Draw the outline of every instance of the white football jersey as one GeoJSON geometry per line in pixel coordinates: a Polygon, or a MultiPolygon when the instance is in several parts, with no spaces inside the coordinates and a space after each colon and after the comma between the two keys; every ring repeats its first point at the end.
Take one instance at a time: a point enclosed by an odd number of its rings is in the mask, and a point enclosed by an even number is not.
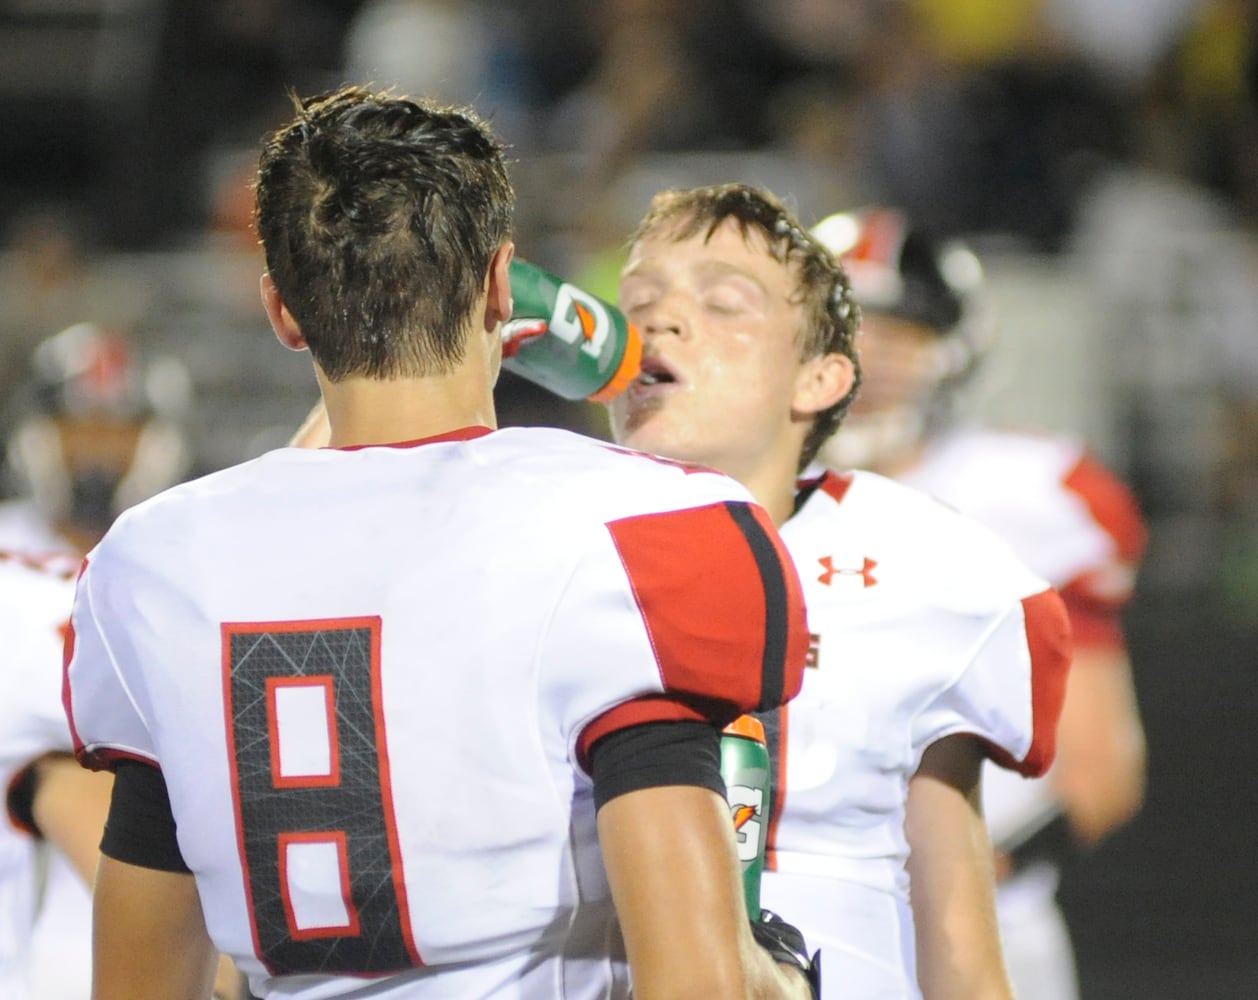
{"type": "Polygon", "coordinates": [[[1060,599],[1042,579],[1029,572],[995,535],[922,494],[874,474],[811,471],[801,486],[802,506],[780,530],[800,573],[814,646],[800,696],[766,721],[776,785],[762,902],[801,927],[810,946],[822,948],[824,980],[835,984],[835,996],[902,999],[917,996],[904,826],[907,785],[928,745],[951,734],[968,733],[984,741],[1001,764],[1024,773],[1040,773],[1050,765],[1066,673],[1070,637],[1060,599]]]}
{"type": "Polygon", "coordinates": [[[0,550],[21,554],[23,559],[29,559],[54,572],[76,573],[82,558],[72,550],[71,544],[54,530],[32,499],[11,499],[0,503],[0,550]]]}
{"type": "Polygon", "coordinates": [[[467,430],[405,446],[279,451],[171,490],[123,515],[89,558],[77,592],[68,683],[71,724],[82,759],[97,766],[123,756],[161,764],[184,858],[195,875],[211,936],[267,998],[390,997],[596,998],[627,995],[609,893],[598,850],[585,751],[601,735],[650,719],[730,716],[783,701],[798,690],[808,643],[798,579],[768,517],[739,485],[719,474],[644,457],[556,429],[467,430]]]}
{"type": "MultiPolygon", "coordinates": [[[[977,429],[958,429],[930,440],[920,462],[899,480],[933,495],[990,528],[1008,542],[1026,565],[1050,582],[1061,594],[1069,612],[1075,646],[1123,646],[1119,612],[1130,601],[1147,532],[1139,508],[1127,487],[1089,455],[1079,443],[1069,438],[977,429]]],[[[1061,811],[1048,781],[1027,782],[989,767],[984,776],[984,808],[995,843],[1011,850],[1061,811]]],[[[1048,897],[1055,891],[1055,879],[1042,883],[1048,897]]]]}
{"type": "MultiPolygon", "coordinates": [[[[0,787],[8,789],[31,763],[50,752],[68,752],[72,749],[62,701],[62,640],[75,590],[72,577],[35,568],[13,553],[0,550],[0,633],[5,636],[3,656],[0,660],[0,787]]],[[[31,937],[39,898],[35,838],[10,814],[0,824],[0,996],[18,998],[29,997],[31,937]]]]}
{"type": "Polygon", "coordinates": [[[930,441],[921,461],[898,480],[932,495],[993,530],[1010,545],[1026,565],[1050,582],[1062,595],[1070,610],[1077,645],[1121,640],[1113,614],[1130,601],[1148,530],[1131,491],[1076,441],[1066,438],[974,429],[955,431],[930,441]]]}
{"type": "MultiPolygon", "coordinates": [[[[91,992],[91,892],[81,875],[61,853],[44,844],[39,850],[37,915],[29,946],[28,966],[31,971],[30,1000],[81,1000],[91,992]]],[[[0,502],[0,550],[20,554],[19,559],[47,571],[73,577],[79,568],[81,556],[73,552],[69,542],[54,531],[33,500],[26,498],[0,502]]],[[[69,749],[68,728],[61,749],[69,749]]],[[[72,597],[73,587],[66,587],[67,597],[72,597]]],[[[69,604],[62,615],[68,619],[69,604]]]]}

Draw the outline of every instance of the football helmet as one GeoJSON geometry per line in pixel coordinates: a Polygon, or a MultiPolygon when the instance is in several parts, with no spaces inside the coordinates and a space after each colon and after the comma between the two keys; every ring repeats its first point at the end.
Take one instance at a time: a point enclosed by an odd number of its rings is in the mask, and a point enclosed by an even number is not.
{"type": "Polygon", "coordinates": [[[826,448],[822,459],[839,466],[879,468],[947,421],[952,414],[957,389],[971,377],[992,344],[994,325],[980,261],[961,240],[938,241],[895,208],[873,207],[830,215],[813,227],[813,233],[843,264],[863,317],[860,339],[865,383],[844,424],[826,448]]]}
{"type": "Polygon", "coordinates": [[[191,401],[191,381],[183,365],[171,357],[145,362],[127,337],[115,330],[85,321],[69,327],[41,342],[32,353],[23,413],[8,440],[7,461],[20,491],[27,494],[41,515],[57,530],[81,548],[93,545],[120,511],[179,481],[190,469],[190,450],[180,423],[191,401]]]}

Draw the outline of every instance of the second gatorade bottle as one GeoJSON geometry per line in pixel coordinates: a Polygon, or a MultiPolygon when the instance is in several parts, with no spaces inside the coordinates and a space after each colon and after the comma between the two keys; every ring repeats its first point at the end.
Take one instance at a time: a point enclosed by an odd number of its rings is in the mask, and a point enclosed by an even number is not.
{"type": "Polygon", "coordinates": [[[760,915],[760,883],[764,867],[771,798],[770,761],[762,722],[750,715],[743,715],[725,728],[721,736],[720,767],[734,824],[748,913],[752,920],[758,920],[760,915]]]}

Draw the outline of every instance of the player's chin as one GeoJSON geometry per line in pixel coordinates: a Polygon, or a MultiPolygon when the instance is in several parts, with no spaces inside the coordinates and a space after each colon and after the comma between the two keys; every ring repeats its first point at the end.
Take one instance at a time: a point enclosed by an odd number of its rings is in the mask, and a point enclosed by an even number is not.
{"type": "Polygon", "coordinates": [[[629,448],[669,458],[677,458],[680,445],[676,429],[670,426],[669,421],[660,414],[636,414],[616,429],[615,437],[618,443],[629,448]]]}
{"type": "Polygon", "coordinates": [[[609,403],[609,415],[612,428],[617,442],[628,447],[638,447],[628,439],[650,434],[652,426],[662,422],[661,400],[648,398],[632,398],[626,394],[609,403]]]}

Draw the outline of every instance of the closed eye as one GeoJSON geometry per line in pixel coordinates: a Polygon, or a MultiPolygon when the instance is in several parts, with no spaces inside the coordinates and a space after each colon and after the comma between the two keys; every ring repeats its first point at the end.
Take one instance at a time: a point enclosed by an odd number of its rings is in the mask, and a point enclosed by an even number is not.
{"type": "Polygon", "coordinates": [[[643,296],[628,298],[622,296],[620,300],[620,305],[621,311],[628,315],[632,315],[650,307],[654,304],[655,298],[643,296]]]}
{"type": "Polygon", "coordinates": [[[756,287],[746,280],[738,276],[723,275],[720,280],[714,281],[704,290],[700,300],[703,307],[711,312],[721,315],[744,314],[757,311],[763,307],[763,296],[756,287]]]}
{"type": "Polygon", "coordinates": [[[628,276],[621,281],[618,293],[618,299],[621,310],[627,314],[634,311],[638,311],[648,307],[655,303],[659,297],[658,289],[655,282],[640,276],[628,276]]]}
{"type": "Polygon", "coordinates": [[[735,315],[749,312],[749,305],[742,297],[735,294],[720,294],[706,297],[703,302],[704,307],[709,311],[721,315],[735,315]]]}

